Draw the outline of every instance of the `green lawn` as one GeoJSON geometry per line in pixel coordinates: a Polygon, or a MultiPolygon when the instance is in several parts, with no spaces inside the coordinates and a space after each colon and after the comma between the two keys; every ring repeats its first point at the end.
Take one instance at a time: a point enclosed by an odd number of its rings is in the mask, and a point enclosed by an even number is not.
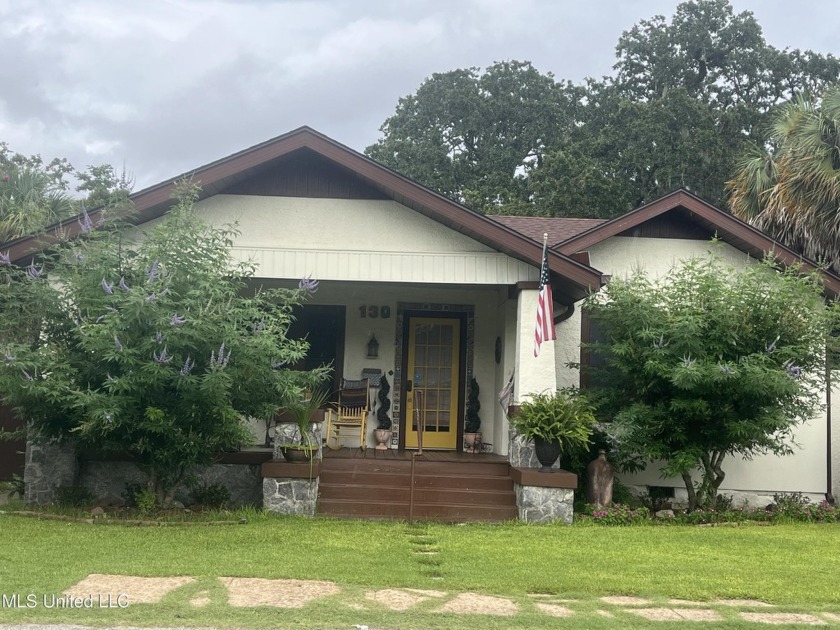
{"type": "MultiPolygon", "coordinates": [[[[101,611],[0,608],[0,622],[60,620],[94,624],[148,625],[153,624],[255,627],[345,627],[360,623],[372,627],[475,628],[475,617],[431,613],[431,604],[400,614],[368,606],[363,612],[347,606],[348,594],[364,602],[364,592],[372,588],[404,587],[502,595],[522,603],[522,612],[514,618],[481,617],[481,628],[581,627],[581,618],[555,619],[536,614],[531,605],[534,592],[574,600],[579,614],[589,614],[586,627],[610,627],[610,620],[596,616],[597,597],[616,594],[641,596],[663,603],[669,598],[700,600],[723,598],[759,599],[792,611],[840,611],[840,592],[836,580],[840,573],[840,525],[789,525],[725,527],[635,527],[621,528],[542,526],[516,524],[459,526],[287,518],[258,515],[245,525],[144,527],[82,524],[0,515],[0,594],[59,593],[91,573],[145,576],[195,576],[199,581],[167,596],[160,604],[101,611]],[[341,587],[343,595],[300,610],[235,609],[227,605],[219,576],[331,580],[341,587]],[[199,609],[188,606],[189,593],[210,592],[214,603],[199,609]]],[[[628,616],[620,625],[646,627],[642,621],[628,616]]],[[[728,615],[725,627],[742,627],[742,622],[728,615]]]]}

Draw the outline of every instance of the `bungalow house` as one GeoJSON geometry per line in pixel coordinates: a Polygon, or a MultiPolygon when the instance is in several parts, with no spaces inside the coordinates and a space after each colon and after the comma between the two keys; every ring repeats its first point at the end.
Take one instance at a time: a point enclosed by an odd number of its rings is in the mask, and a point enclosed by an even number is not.
{"type": "MultiPolygon", "coordinates": [[[[579,383],[579,374],[565,365],[580,359],[580,342],[588,327],[578,307],[584,296],[639,265],[659,274],[681,258],[707,251],[710,236],[718,234],[728,259],[758,258],[771,250],[782,262],[797,262],[801,257],[740,221],[682,190],[612,221],[483,216],[433,192],[313,130],[304,127],[186,173],[203,187],[196,211],[209,223],[237,223],[240,233],[234,244],[235,257],[257,262],[259,282],[265,286],[293,286],[306,275],[319,280],[319,289],[303,308],[296,333],[308,335],[312,344],[311,361],[335,365],[334,384],[372,374],[385,374],[391,383],[392,453],[416,450],[419,437],[412,419],[417,389],[426,391],[424,448],[439,453],[462,453],[467,385],[474,377],[479,384],[484,452],[500,461],[521,465],[520,445],[510,439],[506,413],[496,397],[512,378],[514,402],[531,393],[579,383]],[[544,344],[538,358],[533,352],[543,232],[549,234],[548,264],[555,303],[556,342],[544,344]]],[[[723,491],[763,495],[799,491],[820,497],[840,487],[840,462],[830,460],[840,449],[829,403],[826,411],[803,426],[796,436],[802,447],[795,456],[731,463],[723,491]]],[[[138,223],[158,221],[172,203],[171,194],[180,176],[133,194],[138,223]]],[[[0,247],[15,261],[23,261],[46,242],[79,230],[73,219],[36,238],[23,238],[0,247]]],[[[681,487],[681,480],[661,480],[654,469],[623,480],[639,486],[681,487]]],[[[824,274],[827,295],[840,293],[840,277],[824,274]]],[[[283,476],[277,472],[263,466],[263,476],[283,476]]],[[[515,476],[517,490],[529,484],[515,476]]],[[[367,445],[374,445],[371,422],[367,445]]]]}

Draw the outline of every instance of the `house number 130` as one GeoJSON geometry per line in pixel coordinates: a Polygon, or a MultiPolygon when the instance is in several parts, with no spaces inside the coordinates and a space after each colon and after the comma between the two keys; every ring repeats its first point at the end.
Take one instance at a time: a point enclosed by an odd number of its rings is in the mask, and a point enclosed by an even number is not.
{"type": "Polygon", "coordinates": [[[378,318],[380,317],[384,319],[390,318],[391,314],[391,307],[386,305],[381,306],[371,305],[361,305],[359,308],[361,318],[378,318]]]}

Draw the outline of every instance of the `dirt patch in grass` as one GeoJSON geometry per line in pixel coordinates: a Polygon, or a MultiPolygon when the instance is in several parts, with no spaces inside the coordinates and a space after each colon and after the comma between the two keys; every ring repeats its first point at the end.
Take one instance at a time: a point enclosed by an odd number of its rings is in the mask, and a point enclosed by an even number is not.
{"type": "Polygon", "coordinates": [[[639,606],[648,605],[652,602],[648,600],[636,597],[626,596],[609,596],[600,598],[602,602],[614,605],[625,606],[639,606]]]}
{"type": "Polygon", "coordinates": [[[739,616],[747,621],[775,625],[795,624],[808,625],[826,625],[825,621],[813,615],[792,613],[765,613],[743,612],[739,616]]]}
{"type": "Polygon", "coordinates": [[[434,597],[443,597],[445,593],[438,591],[428,591],[416,589],[382,589],[384,590],[371,591],[366,593],[366,598],[370,600],[378,603],[392,610],[403,611],[415,606],[434,597]]]}
{"type": "Polygon", "coordinates": [[[749,599],[718,599],[714,603],[726,606],[737,607],[760,607],[765,608],[772,607],[773,605],[759,600],[749,599]]]}
{"type": "Polygon", "coordinates": [[[182,577],[141,577],[118,575],[92,574],[64,592],[72,597],[106,597],[110,595],[115,602],[120,595],[125,595],[130,604],[141,603],[157,603],[170,592],[187,584],[194,582],[195,578],[186,576],[182,577]]]}
{"type": "Polygon", "coordinates": [[[509,599],[498,597],[488,596],[472,593],[461,593],[438,609],[438,612],[447,612],[461,614],[482,614],[502,616],[510,616],[515,615],[518,611],[518,605],[509,599]]]}
{"type": "Polygon", "coordinates": [[[568,617],[574,615],[574,612],[568,608],[559,605],[541,602],[536,602],[535,605],[538,609],[550,616],[557,617],[568,617]]]}
{"type": "Polygon", "coordinates": [[[218,579],[226,586],[229,596],[229,605],[236,607],[245,607],[268,606],[283,608],[301,608],[312,600],[337,594],[341,590],[334,583],[327,581],[221,577],[218,579]]]}
{"type": "Polygon", "coordinates": [[[652,621],[721,621],[720,615],[713,610],[709,609],[679,608],[681,609],[659,608],[645,608],[641,609],[631,609],[626,611],[652,621]]]}

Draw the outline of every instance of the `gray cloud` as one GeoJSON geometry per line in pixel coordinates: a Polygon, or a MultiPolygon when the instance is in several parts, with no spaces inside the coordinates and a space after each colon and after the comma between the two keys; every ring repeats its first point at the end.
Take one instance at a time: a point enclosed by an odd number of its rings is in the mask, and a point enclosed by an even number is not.
{"type": "MultiPolygon", "coordinates": [[[[414,91],[431,73],[511,59],[529,59],[542,71],[575,81],[610,73],[617,37],[640,19],[672,14],[678,0],[594,0],[584,3],[543,0],[418,0],[318,1],[148,0],[141,2],[35,0],[22,3],[0,0],[0,138],[19,152],[68,157],[77,166],[107,162],[134,172],[139,188],[180,173],[307,123],[359,151],[377,138],[379,125],[392,113],[399,98],[414,91]]],[[[768,41],[778,47],[809,48],[825,53],[839,51],[833,29],[840,16],[840,6],[814,0],[798,3],[796,13],[782,0],[732,0],[736,10],[752,10],[764,28],[768,41]]]]}

